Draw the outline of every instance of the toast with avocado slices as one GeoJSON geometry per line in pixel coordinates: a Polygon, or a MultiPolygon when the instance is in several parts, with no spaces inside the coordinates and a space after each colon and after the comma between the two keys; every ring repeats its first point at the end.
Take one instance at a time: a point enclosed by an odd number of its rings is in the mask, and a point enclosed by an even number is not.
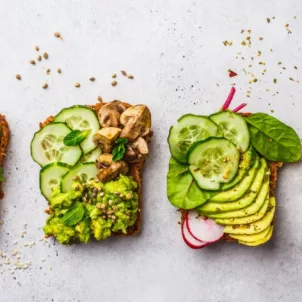
{"type": "Polygon", "coordinates": [[[4,158],[6,155],[6,149],[9,142],[10,136],[10,132],[8,124],[4,116],[0,114],[0,199],[3,199],[4,195],[4,193],[2,190],[2,183],[6,181],[5,180],[3,168],[3,164],[4,158]]]}
{"type": "Polygon", "coordinates": [[[271,238],[273,231],[276,203],[274,191],[276,187],[278,175],[278,170],[284,163],[298,161],[301,156],[301,143],[296,131],[274,117],[264,113],[237,113],[247,104],[242,104],[232,111],[228,109],[235,92],[233,87],[230,94],[220,111],[209,116],[201,116],[189,114],[182,116],[175,125],[171,127],[168,139],[171,155],[167,180],[167,193],[170,203],[181,211],[181,226],[182,236],[186,244],[193,249],[199,249],[221,240],[238,243],[249,246],[256,246],[266,243],[271,238]]]}
{"type": "Polygon", "coordinates": [[[70,244],[80,242],[88,243],[91,239],[101,240],[114,236],[131,236],[139,232],[141,224],[142,206],[142,182],[141,171],[149,151],[149,145],[152,134],[150,109],[144,105],[133,105],[115,100],[111,102],[85,106],[73,106],[62,110],[55,116],[48,117],[40,126],[40,130],[36,132],[31,144],[31,152],[33,160],[41,166],[40,177],[40,190],[48,202],[49,207],[46,211],[49,215],[43,229],[46,237],[54,237],[62,244],[70,244]]]}

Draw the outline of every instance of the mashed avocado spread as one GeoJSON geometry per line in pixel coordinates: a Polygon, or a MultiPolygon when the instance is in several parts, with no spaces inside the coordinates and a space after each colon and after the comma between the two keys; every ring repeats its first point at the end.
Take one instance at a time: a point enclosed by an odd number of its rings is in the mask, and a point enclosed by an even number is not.
{"type": "Polygon", "coordinates": [[[121,232],[126,234],[128,226],[133,226],[137,219],[138,204],[137,183],[130,177],[122,175],[117,179],[104,184],[96,180],[91,180],[85,183],[75,180],[73,181],[72,188],[68,193],[61,193],[60,187],[55,188],[50,203],[50,215],[43,229],[46,236],[53,236],[62,244],[71,244],[77,241],[86,243],[93,237],[97,240],[105,239],[111,236],[113,232],[121,232]]]}

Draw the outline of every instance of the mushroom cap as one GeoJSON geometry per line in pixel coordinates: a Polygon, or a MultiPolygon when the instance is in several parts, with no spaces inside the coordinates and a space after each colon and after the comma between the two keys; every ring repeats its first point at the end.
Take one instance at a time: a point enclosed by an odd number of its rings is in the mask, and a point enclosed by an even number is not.
{"type": "Polygon", "coordinates": [[[118,127],[120,123],[120,115],[128,108],[121,101],[115,100],[102,106],[98,113],[98,118],[100,123],[102,127],[118,127]]]}
{"type": "Polygon", "coordinates": [[[131,141],[135,140],[138,136],[146,136],[150,132],[151,126],[151,115],[150,111],[148,107],[144,105],[136,105],[129,108],[122,113],[120,118],[120,122],[124,127],[120,136],[127,138],[131,141]]]}

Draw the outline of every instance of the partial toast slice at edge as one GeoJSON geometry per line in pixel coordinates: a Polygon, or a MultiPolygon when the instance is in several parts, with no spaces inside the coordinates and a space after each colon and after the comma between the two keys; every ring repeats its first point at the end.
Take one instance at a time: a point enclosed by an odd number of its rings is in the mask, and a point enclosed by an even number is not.
{"type": "MultiPolygon", "coordinates": [[[[5,118],[5,116],[0,114],[0,167],[2,167],[4,158],[6,155],[6,149],[8,145],[10,138],[10,130],[7,122],[5,118]]],[[[3,199],[4,195],[4,193],[1,188],[2,184],[2,182],[0,182],[0,199],[3,199]]]]}
{"type": "MultiPolygon", "coordinates": [[[[114,236],[131,236],[136,234],[140,231],[141,227],[142,219],[142,180],[141,171],[145,162],[142,158],[140,161],[133,163],[128,163],[129,169],[129,171],[127,175],[132,176],[134,180],[137,184],[138,202],[138,208],[137,219],[134,225],[127,228],[127,233],[125,234],[122,232],[115,232],[111,234],[114,236]]],[[[96,113],[97,114],[101,107],[105,105],[107,103],[98,103],[94,105],[86,105],[89,107],[93,109],[96,113]]],[[[54,118],[54,116],[50,116],[42,123],[40,123],[40,128],[52,122],[54,118]]],[[[128,108],[132,106],[132,105],[123,102],[124,106],[128,108]]]]}

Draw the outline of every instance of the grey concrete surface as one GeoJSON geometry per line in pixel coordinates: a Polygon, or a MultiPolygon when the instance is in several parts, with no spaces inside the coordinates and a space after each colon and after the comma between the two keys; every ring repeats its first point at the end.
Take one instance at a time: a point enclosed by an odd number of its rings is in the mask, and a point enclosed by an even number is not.
{"type": "Polygon", "coordinates": [[[256,248],[250,248],[233,244],[219,243],[199,251],[189,249],[182,240],[178,223],[179,215],[167,200],[165,182],[169,152],[166,140],[169,127],[184,113],[208,114],[218,109],[226,98],[232,83],[236,82],[237,92],[233,105],[248,101],[248,111],[261,111],[270,113],[294,127],[302,138],[302,85],[288,79],[302,80],[302,50],[302,0],[209,1],[173,0],[160,1],[134,0],[117,1],[35,0],[0,0],[0,111],[6,115],[12,129],[12,138],[5,165],[7,180],[5,186],[6,198],[1,202],[0,257],[0,302],[38,301],[125,302],[183,302],[249,302],[302,301],[302,234],[301,227],[302,205],[302,168],[300,163],[287,165],[281,171],[278,184],[276,225],[273,239],[266,245],[256,248]],[[140,235],[132,238],[117,238],[87,245],[61,246],[50,239],[47,243],[42,240],[46,203],[39,191],[38,179],[39,167],[31,160],[29,146],[33,134],[38,128],[39,121],[65,107],[76,104],[94,103],[99,94],[105,100],[122,99],[133,104],[144,103],[152,109],[154,136],[151,155],[144,170],[144,197],[143,228],[140,235]],[[111,75],[123,69],[133,74],[136,78],[130,81],[118,74],[118,86],[111,87],[111,75]],[[50,58],[34,66],[27,62],[36,57],[35,45],[39,46],[42,52],[48,52],[50,58]],[[247,29],[251,29],[252,44],[250,48],[241,46],[247,29]],[[239,76],[231,79],[227,75],[228,68],[238,71],[239,76]],[[258,81],[250,85],[248,72],[254,73],[258,81]],[[56,39],[52,34],[57,31],[62,34],[63,40],[56,39]],[[233,46],[223,46],[223,40],[233,41],[233,46]],[[21,73],[22,81],[15,80],[15,73],[21,73]],[[50,85],[45,91],[41,87],[45,81],[50,85]],[[81,88],[74,88],[74,82],[81,82],[81,88]],[[55,74],[57,67],[62,69],[62,75],[55,74]],[[91,75],[97,79],[94,83],[88,82],[91,75]],[[17,260],[23,268],[15,270],[17,260]],[[50,75],[44,74],[47,68],[51,69],[50,75]],[[250,98],[246,97],[247,90],[251,91],[250,98]],[[286,31],[286,23],[291,32],[286,31]],[[261,50],[261,58],[256,55],[261,50]]]}

